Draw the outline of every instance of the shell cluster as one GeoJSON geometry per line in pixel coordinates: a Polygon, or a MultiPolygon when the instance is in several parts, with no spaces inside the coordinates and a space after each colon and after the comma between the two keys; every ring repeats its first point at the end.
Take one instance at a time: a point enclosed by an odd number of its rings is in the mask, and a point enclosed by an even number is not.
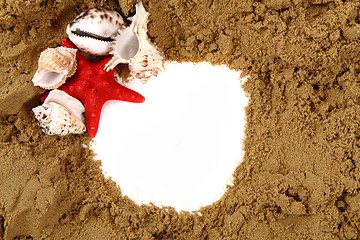
{"type": "Polygon", "coordinates": [[[147,26],[149,14],[145,9],[142,3],[140,2],[135,5],[136,9],[136,14],[128,19],[132,22],[128,27],[122,18],[117,12],[104,9],[90,9],[77,16],[67,27],[66,31],[70,40],[81,50],[93,55],[104,55],[111,54],[113,57],[104,68],[107,71],[114,68],[121,63],[128,64],[132,78],[140,80],[145,83],[151,76],[155,76],[164,69],[164,58],[161,52],[147,36],[147,26]]]}
{"type": "MultiPolygon", "coordinates": [[[[93,8],[81,13],[68,25],[66,31],[71,42],[79,49],[93,55],[113,55],[110,61],[105,65],[104,70],[108,71],[114,68],[120,63],[124,63],[128,65],[132,78],[145,82],[152,76],[156,76],[158,72],[163,70],[164,59],[163,55],[155,45],[150,40],[147,35],[147,26],[149,13],[145,9],[141,2],[136,4],[136,14],[132,17],[128,19],[132,23],[128,26],[119,13],[111,10],[93,8]]],[[[44,104],[33,109],[36,118],[45,133],[52,135],[64,135],[72,133],[79,134],[86,131],[84,115],[85,109],[81,102],[62,91],[56,89],[66,82],[76,71],[76,63],[77,49],[62,47],[56,48],[49,48],[42,52],[39,59],[39,66],[32,80],[34,85],[51,91],[45,101],[44,104]]]]}
{"type": "Polygon", "coordinates": [[[32,80],[33,84],[42,88],[47,89],[53,89],[57,88],[66,82],[66,80],[74,74],[76,70],[76,56],[77,50],[64,47],[58,47],[56,48],[49,48],[42,52],[39,58],[38,63],[38,68],[32,80]]]}

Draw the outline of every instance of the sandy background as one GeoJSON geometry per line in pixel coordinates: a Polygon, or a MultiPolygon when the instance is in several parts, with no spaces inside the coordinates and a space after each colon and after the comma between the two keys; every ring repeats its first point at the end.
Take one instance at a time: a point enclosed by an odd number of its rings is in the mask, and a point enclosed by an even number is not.
{"type": "Polygon", "coordinates": [[[89,141],[89,136],[54,137],[42,134],[31,113],[31,108],[39,104],[42,90],[32,86],[31,79],[36,70],[39,53],[46,48],[58,46],[65,35],[65,27],[78,13],[91,7],[100,6],[117,10],[125,16],[134,13],[134,1],[71,1],[34,0],[30,1],[0,1],[0,196],[0,238],[11,239],[194,239],[357,239],[360,234],[360,115],[359,47],[360,29],[359,2],[335,0],[270,0],[254,1],[199,0],[143,1],[150,14],[149,35],[165,53],[167,59],[182,61],[210,61],[215,64],[223,64],[251,75],[244,88],[250,95],[250,103],[247,109],[247,124],[245,146],[245,160],[234,173],[235,183],[219,201],[197,213],[176,213],[172,208],[160,209],[154,206],[136,206],[130,199],[123,197],[113,182],[104,180],[98,162],[91,161],[91,153],[80,145],[89,141]]]}

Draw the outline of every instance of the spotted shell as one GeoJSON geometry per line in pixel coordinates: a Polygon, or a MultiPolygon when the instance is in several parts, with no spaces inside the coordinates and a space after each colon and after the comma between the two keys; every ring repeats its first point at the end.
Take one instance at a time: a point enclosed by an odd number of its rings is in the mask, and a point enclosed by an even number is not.
{"type": "Polygon", "coordinates": [[[32,80],[33,84],[42,88],[47,89],[53,89],[57,88],[66,82],[66,80],[74,74],[76,70],[76,54],[77,50],[64,47],[58,47],[56,48],[49,48],[43,51],[40,55],[38,62],[38,68],[32,80]]]}
{"type": "Polygon", "coordinates": [[[63,136],[71,133],[74,134],[80,134],[86,132],[86,127],[83,121],[73,115],[64,107],[59,104],[53,102],[49,102],[37,107],[32,109],[34,113],[35,117],[39,122],[40,127],[41,127],[43,132],[50,135],[59,135],[63,136]]]}
{"type": "Polygon", "coordinates": [[[134,57],[130,59],[129,64],[130,73],[132,77],[140,80],[145,83],[150,77],[155,76],[160,72],[164,70],[164,60],[163,55],[154,45],[147,41],[150,44],[146,47],[144,47],[146,43],[143,43],[138,54],[134,57]]]}
{"type": "Polygon", "coordinates": [[[114,37],[120,29],[124,27],[125,23],[123,19],[120,14],[115,11],[103,9],[98,9],[94,8],[83,12],[74,19],[67,27],[66,31],[71,42],[75,45],[81,50],[88,53],[95,55],[107,55],[110,51],[110,45],[112,42],[114,37]]]}
{"type": "Polygon", "coordinates": [[[67,109],[70,113],[84,122],[85,122],[85,116],[84,118],[85,108],[81,102],[77,99],[71,96],[67,93],[63,91],[57,89],[53,89],[55,90],[50,91],[46,99],[45,99],[44,103],[48,103],[53,102],[59,104],[67,109]]]}
{"type": "Polygon", "coordinates": [[[148,37],[147,34],[147,26],[149,13],[145,9],[141,2],[136,4],[136,13],[132,20],[131,24],[128,28],[120,29],[111,46],[111,50],[110,54],[114,57],[106,64],[105,69],[107,71],[116,67],[120,63],[129,63],[130,74],[134,77],[144,82],[148,80],[152,76],[156,76],[160,71],[164,70],[164,58],[162,53],[148,37]]]}

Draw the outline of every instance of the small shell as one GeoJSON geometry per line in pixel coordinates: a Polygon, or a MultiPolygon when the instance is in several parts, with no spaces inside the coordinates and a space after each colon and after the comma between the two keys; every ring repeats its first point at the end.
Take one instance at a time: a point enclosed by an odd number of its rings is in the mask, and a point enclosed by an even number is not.
{"type": "Polygon", "coordinates": [[[159,73],[159,72],[164,71],[164,59],[162,54],[153,44],[149,44],[149,46],[147,47],[142,47],[137,55],[131,59],[130,58],[129,64],[130,74],[135,78],[139,79],[143,82],[146,82],[150,77],[155,76],[159,73]]]}
{"type": "Polygon", "coordinates": [[[77,50],[64,47],[59,47],[55,48],[48,48],[42,52],[38,61],[39,66],[32,80],[33,84],[42,88],[47,89],[53,89],[57,88],[66,82],[66,80],[74,74],[76,70],[76,54],[77,50]]]}
{"type": "Polygon", "coordinates": [[[81,102],[77,99],[71,96],[65,92],[57,89],[53,89],[55,90],[50,91],[47,97],[44,102],[45,104],[48,103],[53,102],[58,104],[66,108],[70,113],[84,122],[85,122],[85,116],[84,118],[85,108],[81,102]]]}
{"type": "Polygon", "coordinates": [[[75,45],[81,50],[88,53],[95,55],[107,55],[110,51],[110,45],[113,41],[113,38],[121,28],[123,28],[125,24],[123,19],[120,14],[114,11],[103,9],[98,9],[94,8],[83,12],[74,19],[67,27],[66,31],[70,40],[75,45]]]}
{"type": "Polygon", "coordinates": [[[159,50],[150,40],[147,35],[147,26],[149,13],[146,11],[141,2],[136,4],[136,15],[132,19],[131,25],[127,28],[120,30],[111,47],[113,51],[109,52],[114,56],[105,66],[105,70],[108,71],[120,63],[128,63],[129,65],[130,73],[132,77],[140,79],[142,81],[147,81],[152,76],[156,76],[158,72],[164,70],[163,66],[164,62],[163,54],[159,50]]]}
{"type": "Polygon", "coordinates": [[[40,127],[41,127],[43,132],[50,135],[59,135],[63,136],[71,133],[76,134],[80,134],[86,132],[86,127],[84,123],[78,118],[73,115],[64,107],[59,104],[53,102],[49,102],[37,107],[32,109],[35,115],[35,117],[39,122],[40,127]]]}

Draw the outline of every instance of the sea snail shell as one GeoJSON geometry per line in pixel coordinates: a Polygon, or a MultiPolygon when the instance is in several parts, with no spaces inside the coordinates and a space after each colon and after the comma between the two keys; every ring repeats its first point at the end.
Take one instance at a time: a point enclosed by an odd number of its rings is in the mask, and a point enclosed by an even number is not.
{"type": "Polygon", "coordinates": [[[120,14],[112,10],[100,9],[93,8],[83,12],[74,19],[67,27],[66,31],[71,42],[82,51],[95,55],[107,55],[110,51],[110,45],[112,42],[114,37],[120,29],[124,27],[125,24],[123,19],[120,14]]]}
{"type": "Polygon", "coordinates": [[[42,105],[32,109],[35,115],[35,117],[39,122],[39,124],[42,129],[44,133],[51,135],[59,135],[63,136],[71,133],[76,134],[80,134],[86,132],[86,127],[84,123],[79,119],[73,115],[69,113],[67,109],[59,104],[52,102],[48,103],[45,103],[42,105]]]}
{"type": "Polygon", "coordinates": [[[150,40],[147,35],[147,26],[149,13],[145,9],[142,3],[140,2],[136,4],[136,14],[132,17],[132,21],[130,26],[124,29],[120,29],[114,41],[111,45],[111,50],[110,54],[114,57],[105,65],[105,70],[108,71],[120,63],[129,63],[130,74],[135,78],[137,78],[143,81],[147,81],[152,76],[156,76],[158,72],[163,70],[164,59],[163,55],[155,45],[150,40]]]}
{"type": "Polygon", "coordinates": [[[43,51],[40,55],[38,62],[39,66],[32,80],[33,84],[42,88],[47,89],[53,89],[57,88],[66,82],[66,80],[74,74],[76,70],[76,54],[77,50],[64,47],[58,47],[56,48],[49,48],[43,51]]]}
{"type": "Polygon", "coordinates": [[[55,89],[50,92],[43,105],[36,107],[32,109],[36,119],[38,120],[43,132],[50,135],[59,135],[63,136],[69,134],[80,134],[86,132],[85,119],[83,115],[85,109],[81,102],[62,91],[55,89]]]}

